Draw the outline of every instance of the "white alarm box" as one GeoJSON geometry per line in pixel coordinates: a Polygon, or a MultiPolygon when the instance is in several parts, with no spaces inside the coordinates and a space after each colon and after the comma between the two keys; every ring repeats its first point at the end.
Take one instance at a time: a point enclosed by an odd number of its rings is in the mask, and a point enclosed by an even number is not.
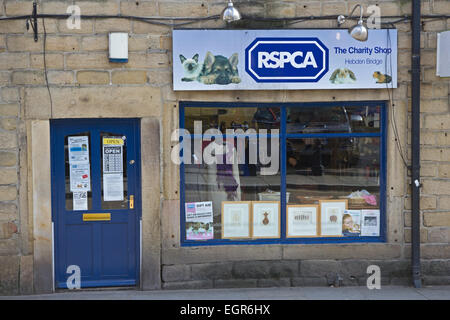
{"type": "Polygon", "coordinates": [[[128,62],[128,33],[117,32],[109,33],[109,61],[118,63],[122,62],[128,62]]]}
{"type": "Polygon", "coordinates": [[[437,54],[436,71],[436,75],[442,77],[450,77],[450,31],[446,31],[437,34],[437,54]]]}

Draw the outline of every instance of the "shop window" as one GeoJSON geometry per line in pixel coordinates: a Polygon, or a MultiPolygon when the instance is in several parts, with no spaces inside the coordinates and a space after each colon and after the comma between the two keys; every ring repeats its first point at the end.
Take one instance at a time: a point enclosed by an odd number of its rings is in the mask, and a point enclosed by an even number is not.
{"type": "Polygon", "coordinates": [[[386,106],[384,102],[283,103],[218,103],[180,102],[180,142],[178,147],[180,159],[181,195],[180,232],[182,245],[248,244],[259,243],[323,243],[346,242],[383,242],[385,238],[385,118],[386,106]]]}

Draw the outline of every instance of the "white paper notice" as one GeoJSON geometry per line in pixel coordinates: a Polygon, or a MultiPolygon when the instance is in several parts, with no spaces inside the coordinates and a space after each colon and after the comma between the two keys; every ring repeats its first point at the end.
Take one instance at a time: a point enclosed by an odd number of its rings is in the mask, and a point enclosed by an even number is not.
{"type": "Polygon", "coordinates": [[[70,163],[89,163],[89,143],[88,136],[76,136],[72,137],[68,137],[69,164],[70,163]]]}
{"type": "Polygon", "coordinates": [[[108,174],[103,174],[103,193],[104,201],[123,201],[124,197],[123,180],[123,173],[112,173],[108,174]]]}
{"type": "Polygon", "coordinates": [[[103,137],[103,145],[102,149],[103,163],[103,190],[104,201],[122,201],[124,198],[123,173],[123,153],[124,137],[103,137]]]}
{"type": "Polygon", "coordinates": [[[380,211],[378,210],[362,210],[361,215],[361,236],[379,236],[380,234],[380,211]]]}
{"type": "Polygon", "coordinates": [[[85,191],[90,191],[90,163],[70,163],[70,192],[85,191]]]}
{"type": "Polygon", "coordinates": [[[79,210],[86,210],[88,209],[87,200],[87,192],[83,191],[80,192],[76,191],[78,192],[73,192],[73,209],[74,211],[79,210]]]}

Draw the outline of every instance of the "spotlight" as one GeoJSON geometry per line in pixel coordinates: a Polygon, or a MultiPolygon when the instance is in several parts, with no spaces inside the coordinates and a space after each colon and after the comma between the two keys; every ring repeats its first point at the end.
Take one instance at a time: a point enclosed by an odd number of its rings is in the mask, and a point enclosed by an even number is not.
{"type": "MultiPolygon", "coordinates": [[[[350,18],[355,10],[359,5],[360,9],[360,17],[357,24],[353,26],[348,29],[349,34],[355,39],[359,41],[366,41],[368,38],[368,30],[366,26],[364,26],[363,17],[362,19],[363,13],[363,9],[361,5],[357,4],[353,9],[350,14],[348,18],[350,18]]],[[[338,23],[339,26],[345,22],[346,21],[346,17],[342,15],[339,15],[337,19],[338,23]]]]}
{"type": "Polygon", "coordinates": [[[231,0],[229,0],[229,1],[226,8],[223,10],[222,15],[222,19],[228,23],[230,22],[237,21],[241,19],[241,16],[239,12],[234,6],[231,0]]]}

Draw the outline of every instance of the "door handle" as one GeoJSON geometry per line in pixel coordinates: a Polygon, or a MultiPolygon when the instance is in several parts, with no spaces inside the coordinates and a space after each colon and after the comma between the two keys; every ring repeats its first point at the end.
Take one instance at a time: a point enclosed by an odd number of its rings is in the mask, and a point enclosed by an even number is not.
{"type": "Polygon", "coordinates": [[[130,195],[129,205],[129,209],[134,209],[134,195],[130,195]]]}

